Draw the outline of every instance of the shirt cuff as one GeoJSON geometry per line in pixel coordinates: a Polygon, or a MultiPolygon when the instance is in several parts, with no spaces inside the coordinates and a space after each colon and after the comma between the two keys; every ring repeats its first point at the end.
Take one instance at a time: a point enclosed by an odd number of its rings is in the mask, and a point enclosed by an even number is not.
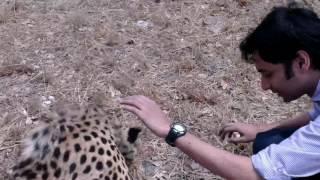
{"type": "Polygon", "coordinates": [[[267,147],[267,148],[252,156],[251,155],[251,160],[254,168],[259,175],[264,179],[271,180],[291,180],[291,178],[290,177],[285,175],[281,172],[281,168],[277,167],[276,165],[272,164],[268,156],[267,150],[268,152],[269,147],[267,147]]]}
{"type": "Polygon", "coordinates": [[[308,112],[308,113],[311,118],[311,122],[312,121],[316,118],[318,114],[315,109],[312,110],[308,112]]]}

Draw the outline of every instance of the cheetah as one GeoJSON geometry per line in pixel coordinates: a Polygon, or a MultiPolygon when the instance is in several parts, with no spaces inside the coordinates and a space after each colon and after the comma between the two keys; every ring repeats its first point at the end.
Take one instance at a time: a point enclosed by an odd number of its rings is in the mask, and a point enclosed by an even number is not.
{"type": "Polygon", "coordinates": [[[88,106],[74,109],[58,113],[55,117],[45,121],[44,125],[37,128],[26,138],[23,141],[21,154],[16,165],[12,169],[12,179],[21,180],[31,179],[40,180],[91,180],[95,179],[114,180],[127,180],[131,179],[128,166],[132,161],[137,152],[137,148],[138,138],[141,128],[137,127],[126,128],[118,123],[111,123],[105,111],[96,106],[88,106]]]}

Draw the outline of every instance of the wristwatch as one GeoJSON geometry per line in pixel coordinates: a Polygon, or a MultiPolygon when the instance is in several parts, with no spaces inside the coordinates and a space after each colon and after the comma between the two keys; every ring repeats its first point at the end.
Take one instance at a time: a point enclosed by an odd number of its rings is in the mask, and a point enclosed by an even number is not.
{"type": "Polygon", "coordinates": [[[175,143],[176,139],[178,139],[180,137],[185,135],[187,131],[186,127],[183,124],[179,123],[173,123],[170,128],[169,132],[165,139],[166,142],[170,145],[174,147],[175,147],[175,143]]]}

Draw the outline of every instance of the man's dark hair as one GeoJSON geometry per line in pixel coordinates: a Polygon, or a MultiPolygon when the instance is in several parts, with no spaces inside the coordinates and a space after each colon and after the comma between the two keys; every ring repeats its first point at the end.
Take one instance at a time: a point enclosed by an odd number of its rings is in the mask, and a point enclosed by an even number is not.
{"type": "Polygon", "coordinates": [[[296,57],[298,50],[303,50],[308,53],[311,59],[311,64],[314,69],[320,70],[320,20],[317,15],[312,10],[301,8],[275,7],[263,20],[260,25],[243,40],[240,45],[242,56],[246,61],[250,62],[250,57],[253,53],[258,52],[260,56],[264,61],[275,64],[284,64],[286,70],[286,74],[289,79],[292,76],[291,67],[293,59],[296,57]]]}

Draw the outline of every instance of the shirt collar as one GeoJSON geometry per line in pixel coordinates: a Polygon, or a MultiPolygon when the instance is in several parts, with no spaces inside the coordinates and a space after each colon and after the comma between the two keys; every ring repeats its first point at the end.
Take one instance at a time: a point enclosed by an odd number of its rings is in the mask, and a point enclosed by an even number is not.
{"type": "Polygon", "coordinates": [[[317,85],[316,89],[312,97],[312,101],[320,101],[320,80],[317,85]]]}

